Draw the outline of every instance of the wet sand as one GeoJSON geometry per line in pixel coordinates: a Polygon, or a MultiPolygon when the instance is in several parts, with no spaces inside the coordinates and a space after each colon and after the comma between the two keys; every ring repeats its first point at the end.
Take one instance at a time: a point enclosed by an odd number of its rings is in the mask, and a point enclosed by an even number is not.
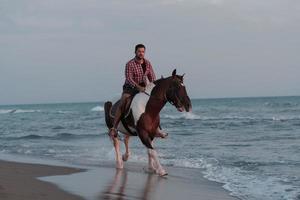
{"type": "Polygon", "coordinates": [[[85,172],[64,176],[43,177],[42,180],[48,181],[56,184],[67,191],[82,196],[88,200],[115,199],[127,199],[156,200],[180,200],[184,199],[195,200],[235,200],[239,199],[229,195],[229,192],[222,188],[222,184],[206,180],[199,169],[167,167],[169,175],[165,177],[160,177],[155,174],[148,172],[146,166],[139,164],[126,163],[125,168],[121,170],[115,169],[113,165],[106,165],[100,167],[96,167],[85,172]]]}
{"type": "Polygon", "coordinates": [[[37,164],[31,164],[3,161],[0,160],[0,199],[3,200],[82,200],[83,198],[76,195],[71,194],[64,191],[53,184],[38,180],[37,177],[45,176],[60,175],[72,174],[73,173],[82,172],[83,170],[74,168],[64,167],[52,166],[37,164]]]}
{"type": "Polygon", "coordinates": [[[30,164],[5,161],[0,161],[0,200],[80,200],[85,199],[89,200],[118,199],[169,200],[183,199],[196,200],[235,200],[239,199],[230,195],[229,192],[222,188],[222,184],[206,180],[203,176],[200,169],[179,168],[173,167],[167,167],[169,175],[165,177],[160,177],[148,171],[146,165],[133,163],[126,163],[125,168],[121,170],[115,169],[113,163],[108,163],[85,170],[74,167],[68,167],[52,166],[40,164],[30,164]]]}

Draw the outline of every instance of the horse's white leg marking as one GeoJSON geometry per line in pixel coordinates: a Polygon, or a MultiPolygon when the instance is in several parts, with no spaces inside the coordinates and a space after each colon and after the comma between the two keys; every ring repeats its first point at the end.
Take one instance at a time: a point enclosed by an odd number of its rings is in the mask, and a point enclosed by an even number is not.
{"type": "Polygon", "coordinates": [[[153,159],[151,154],[151,150],[150,152],[151,149],[150,149],[146,150],[148,151],[148,168],[150,171],[154,171],[155,172],[156,171],[156,167],[153,159]]]}
{"type": "MultiPolygon", "coordinates": [[[[148,149],[148,153],[149,157],[152,157],[150,158],[149,159],[149,165],[150,163],[150,159],[152,159],[152,164],[153,162],[152,166],[154,167],[156,173],[160,175],[161,176],[167,175],[167,174],[166,170],[162,167],[159,161],[158,156],[156,150],[152,149],[148,149]]],[[[152,143],[153,145],[153,142],[152,143]]]]}
{"type": "Polygon", "coordinates": [[[121,156],[120,147],[120,143],[118,138],[116,136],[114,139],[113,137],[113,142],[115,150],[116,158],[116,168],[118,169],[122,169],[123,167],[123,162],[121,156]]]}
{"type": "Polygon", "coordinates": [[[125,135],[124,143],[125,145],[125,151],[126,151],[124,155],[123,153],[122,159],[123,161],[127,161],[131,153],[130,154],[129,145],[129,140],[130,136],[129,135],[125,135]]]}

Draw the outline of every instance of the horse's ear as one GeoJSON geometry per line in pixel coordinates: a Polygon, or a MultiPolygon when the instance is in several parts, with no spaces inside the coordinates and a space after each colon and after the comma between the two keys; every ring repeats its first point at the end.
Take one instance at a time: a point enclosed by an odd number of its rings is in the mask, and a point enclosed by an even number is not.
{"type": "Polygon", "coordinates": [[[173,79],[176,75],[176,69],[174,69],[172,73],[173,79]]]}
{"type": "Polygon", "coordinates": [[[185,73],[181,76],[184,77],[185,73]]]}
{"type": "Polygon", "coordinates": [[[162,74],[161,77],[162,80],[164,78],[162,74]]]}

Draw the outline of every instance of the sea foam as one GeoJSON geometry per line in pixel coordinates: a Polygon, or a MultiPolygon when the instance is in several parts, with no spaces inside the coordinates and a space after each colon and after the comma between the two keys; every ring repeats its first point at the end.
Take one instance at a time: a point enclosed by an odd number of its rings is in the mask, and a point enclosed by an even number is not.
{"type": "Polygon", "coordinates": [[[104,107],[102,106],[96,106],[92,108],[91,111],[95,111],[99,112],[100,111],[104,111],[104,107]]]}

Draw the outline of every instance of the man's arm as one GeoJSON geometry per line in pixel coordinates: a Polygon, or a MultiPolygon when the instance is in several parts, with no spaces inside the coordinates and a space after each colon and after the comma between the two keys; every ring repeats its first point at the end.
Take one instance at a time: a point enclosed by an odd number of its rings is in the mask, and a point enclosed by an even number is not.
{"type": "Polygon", "coordinates": [[[149,63],[149,71],[148,75],[147,75],[150,82],[152,82],[156,80],[156,77],[152,66],[150,62],[149,63]]]}
{"type": "Polygon", "coordinates": [[[133,86],[134,87],[136,87],[137,83],[134,81],[132,77],[133,77],[133,72],[131,66],[127,63],[125,67],[125,77],[129,84],[133,86]]]}

